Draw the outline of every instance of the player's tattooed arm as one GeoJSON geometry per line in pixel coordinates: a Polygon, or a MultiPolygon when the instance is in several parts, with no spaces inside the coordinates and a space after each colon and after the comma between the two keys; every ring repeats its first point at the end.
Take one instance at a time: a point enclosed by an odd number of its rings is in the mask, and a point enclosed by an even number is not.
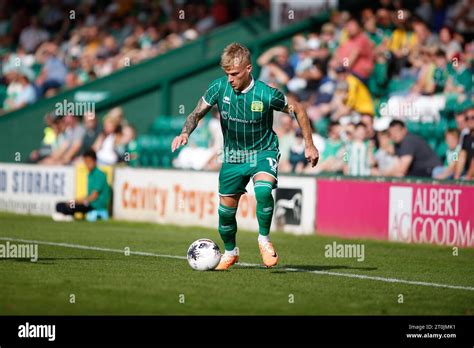
{"type": "Polygon", "coordinates": [[[189,136],[194,130],[197,126],[199,122],[208,112],[211,108],[211,106],[205,103],[202,98],[200,98],[197,105],[193,111],[189,114],[182,129],[182,134],[184,133],[188,135],[189,136]]]}
{"type": "Polygon", "coordinates": [[[298,123],[302,131],[303,136],[305,143],[305,156],[308,161],[314,167],[317,163],[319,159],[319,153],[313,142],[312,131],[311,125],[305,109],[302,105],[293,98],[287,96],[288,104],[283,111],[292,115],[296,117],[298,123]]]}
{"type": "Polygon", "coordinates": [[[199,122],[207,113],[211,108],[211,106],[204,102],[205,101],[201,98],[198,103],[194,110],[190,113],[186,119],[184,126],[183,126],[181,134],[173,139],[171,146],[172,152],[173,152],[181,146],[188,144],[188,139],[190,135],[194,130],[197,126],[199,122]]]}

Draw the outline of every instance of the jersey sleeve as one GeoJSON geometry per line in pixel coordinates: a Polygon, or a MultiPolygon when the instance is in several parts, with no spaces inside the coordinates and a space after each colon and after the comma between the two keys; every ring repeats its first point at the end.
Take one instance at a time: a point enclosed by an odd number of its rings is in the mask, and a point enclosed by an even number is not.
{"type": "Polygon", "coordinates": [[[221,82],[218,78],[218,80],[214,80],[208,87],[202,98],[207,105],[212,106],[216,104],[218,100],[221,82]]]}
{"type": "Polygon", "coordinates": [[[286,96],[279,90],[274,88],[271,88],[271,100],[270,104],[272,109],[278,111],[283,111],[287,105],[288,104],[286,96]]]}

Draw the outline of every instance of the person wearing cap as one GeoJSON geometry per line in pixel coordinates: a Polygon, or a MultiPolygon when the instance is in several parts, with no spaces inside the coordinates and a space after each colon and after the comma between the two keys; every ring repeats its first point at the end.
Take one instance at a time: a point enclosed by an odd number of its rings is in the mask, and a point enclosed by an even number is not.
{"type": "Polygon", "coordinates": [[[5,109],[11,111],[33,103],[36,101],[36,95],[35,90],[31,82],[34,80],[34,75],[33,71],[25,66],[21,66],[15,69],[14,76],[14,82],[16,86],[16,93],[12,94],[11,97],[5,100],[5,109]]]}

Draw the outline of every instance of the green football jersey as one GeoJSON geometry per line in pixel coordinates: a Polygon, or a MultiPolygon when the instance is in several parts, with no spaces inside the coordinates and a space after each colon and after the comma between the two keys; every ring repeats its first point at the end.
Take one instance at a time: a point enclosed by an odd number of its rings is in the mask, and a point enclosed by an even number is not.
{"type": "Polygon", "coordinates": [[[273,130],[273,110],[282,111],[287,106],[287,100],[285,95],[277,89],[271,87],[261,81],[252,79],[251,84],[244,90],[240,92],[234,90],[228,82],[227,77],[225,76],[212,81],[203,97],[204,102],[211,106],[217,104],[220,115],[220,120],[224,141],[224,154],[226,159],[234,153],[245,153],[269,150],[278,151],[278,140],[277,136],[273,130]]]}

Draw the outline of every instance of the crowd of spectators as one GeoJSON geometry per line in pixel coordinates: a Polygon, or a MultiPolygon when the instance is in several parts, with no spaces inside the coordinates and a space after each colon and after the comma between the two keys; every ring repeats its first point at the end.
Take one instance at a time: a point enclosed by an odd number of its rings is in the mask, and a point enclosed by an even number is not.
{"type": "Polygon", "coordinates": [[[89,112],[82,116],[78,116],[70,114],[65,116],[57,116],[53,113],[47,114],[45,118],[46,126],[44,130],[44,136],[38,149],[33,150],[29,157],[29,162],[52,165],[62,164],[66,165],[75,163],[82,160],[81,156],[88,150],[94,150],[97,156],[97,165],[114,165],[120,162],[129,162],[133,152],[129,149],[134,144],[136,136],[135,128],[126,121],[122,107],[117,107],[110,110],[102,119],[102,124],[98,123],[95,113],[89,112]]]}
{"type": "Polygon", "coordinates": [[[0,0],[0,56],[2,63],[2,77],[0,81],[0,114],[25,106],[45,96],[52,96],[62,89],[72,88],[109,74],[115,71],[161,54],[181,46],[218,26],[228,23],[241,16],[245,16],[268,8],[268,1],[260,0],[244,3],[234,0],[229,1],[217,0],[211,2],[187,0],[166,0],[162,1],[146,0],[139,1],[125,0],[102,1],[96,0],[59,0],[25,1],[0,0]]]}
{"type": "MultiPolygon", "coordinates": [[[[474,105],[473,101],[474,21],[474,0],[445,1],[441,0],[422,0],[412,12],[405,8],[402,1],[379,1],[378,7],[362,9],[359,13],[333,12],[329,21],[313,32],[297,34],[292,38],[290,47],[280,46],[271,47],[256,58],[260,73],[255,77],[294,97],[303,104],[311,121],[314,141],[321,154],[319,165],[312,169],[305,160],[303,138],[296,121],[290,115],[275,113],[274,128],[279,138],[281,155],[278,171],[310,174],[331,173],[358,176],[415,176],[442,179],[474,179],[474,105]],[[409,130],[412,123],[435,124],[444,127],[444,149],[441,154],[428,139],[409,130]]],[[[70,88],[106,75],[125,66],[127,58],[133,64],[178,47],[217,26],[231,21],[236,13],[222,1],[213,1],[210,6],[194,1],[141,1],[139,7],[131,1],[115,1],[111,3],[44,0],[38,8],[0,0],[0,46],[3,56],[3,83],[7,93],[2,108],[8,111],[33,102],[43,96],[53,95],[63,88],[70,88]],[[74,20],[64,15],[69,8],[74,8],[74,20]],[[11,18],[5,15],[10,8],[17,9],[11,18]],[[181,10],[186,14],[183,20],[177,19],[181,10]]],[[[123,160],[129,146],[135,142],[135,129],[125,121],[121,107],[110,110],[100,126],[93,115],[56,117],[48,114],[45,119],[47,126],[41,146],[31,154],[30,161],[48,164],[71,164],[90,147],[97,152],[98,164],[115,164],[123,160]]],[[[218,169],[222,146],[218,112],[214,109],[212,118],[201,121],[188,145],[173,163],[176,167],[198,169],[218,169]]],[[[253,10],[265,7],[266,1],[255,1],[253,10]]],[[[250,13],[250,8],[241,7],[240,14],[250,13]]]]}
{"type": "Polygon", "coordinates": [[[304,148],[296,120],[284,115],[276,115],[275,122],[281,150],[280,171],[311,174],[332,173],[359,176],[371,175],[433,177],[439,179],[459,178],[474,179],[473,152],[474,122],[471,118],[474,112],[473,94],[474,28],[474,0],[464,0],[453,2],[441,1],[422,1],[412,12],[403,7],[403,1],[380,1],[378,7],[362,9],[359,13],[334,12],[328,22],[317,31],[293,36],[290,47],[281,46],[271,47],[258,58],[257,62],[261,69],[259,79],[297,98],[305,107],[313,126],[314,141],[321,153],[320,165],[312,169],[304,160],[304,148]],[[437,143],[434,147],[430,134],[422,136],[409,130],[414,123],[439,126],[446,134],[441,154],[437,143]]]}

